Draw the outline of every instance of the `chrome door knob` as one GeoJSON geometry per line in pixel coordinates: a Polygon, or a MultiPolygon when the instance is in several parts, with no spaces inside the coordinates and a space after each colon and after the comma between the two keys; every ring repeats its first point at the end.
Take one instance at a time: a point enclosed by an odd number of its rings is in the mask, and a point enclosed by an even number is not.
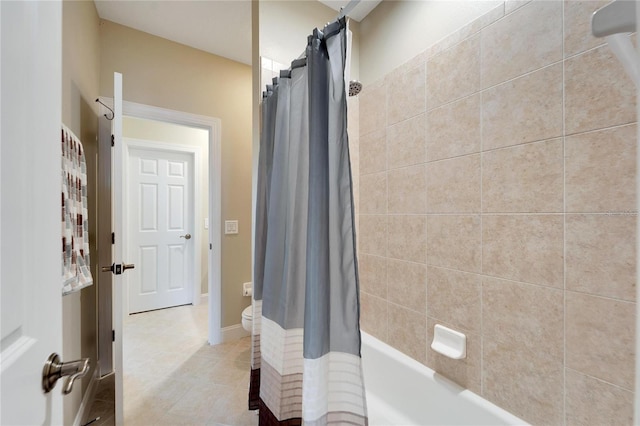
{"type": "Polygon", "coordinates": [[[185,238],[187,240],[191,239],[192,235],[191,237],[191,234],[187,233],[186,235],[181,235],[180,238],[185,238]]]}

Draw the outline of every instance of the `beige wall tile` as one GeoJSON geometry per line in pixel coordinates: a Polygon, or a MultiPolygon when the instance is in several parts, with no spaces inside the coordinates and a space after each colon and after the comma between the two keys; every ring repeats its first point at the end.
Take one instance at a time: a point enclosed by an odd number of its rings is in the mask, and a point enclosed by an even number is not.
{"type": "Polygon", "coordinates": [[[418,215],[390,215],[388,225],[388,257],[391,258],[410,261],[420,263],[426,263],[426,216],[418,215]]]}
{"type": "Polygon", "coordinates": [[[567,137],[565,142],[566,168],[566,207],[568,212],[628,212],[636,209],[635,179],[636,175],[636,124],[567,137]]]}
{"type": "Polygon", "coordinates": [[[425,134],[426,136],[424,114],[419,115],[398,123],[387,128],[388,160],[388,165],[389,169],[407,166],[426,162],[425,134]]]}
{"type": "Polygon", "coordinates": [[[359,96],[347,97],[347,116],[348,130],[349,138],[355,137],[358,138],[360,133],[360,125],[359,102],[359,96]]]}
{"type": "Polygon", "coordinates": [[[387,112],[387,124],[391,125],[415,116],[425,112],[426,108],[425,101],[425,77],[426,67],[424,63],[414,68],[407,71],[402,69],[391,73],[386,77],[386,84],[388,85],[387,112]]]}
{"type": "Polygon", "coordinates": [[[426,360],[426,314],[415,312],[389,302],[389,334],[388,341],[390,345],[418,361],[424,364],[426,360]]]}
{"type": "Polygon", "coordinates": [[[427,134],[426,138],[427,154],[429,161],[449,158],[479,152],[480,148],[480,94],[476,94],[427,112],[427,134]]]}
{"type": "Polygon", "coordinates": [[[525,5],[531,1],[532,0],[506,0],[505,3],[505,14],[508,14],[525,5]]]}
{"type": "Polygon", "coordinates": [[[446,377],[464,387],[478,394],[481,394],[481,336],[455,327],[454,325],[428,317],[427,322],[427,366],[446,377]],[[467,352],[466,358],[459,360],[453,360],[438,353],[431,349],[431,344],[433,340],[434,328],[436,323],[466,334],[467,352]]]}
{"type": "Polygon", "coordinates": [[[393,70],[391,72],[397,71],[403,73],[407,72],[425,64],[427,56],[427,51],[424,51],[403,63],[397,67],[393,70]]]}
{"type": "Polygon", "coordinates": [[[634,385],[635,369],[635,303],[620,301],[571,292],[566,292],[566,367],[622,387],[632,390],[634,385]]]}
{"type": "Polygon", "coordinates": [[[389,213],[409,213],[422,214],[426,213],[426,200],[427,196],[426,191],[426,166],[423,164],[388,171],[388,209],[389,213]]]}
{"type": "Polygon", "coordinates": [[[361,292],[360,295],[360,325],[362,330],[383,341],[388,342],[388,302],[380,298],[361,292]]]}
{"type": "Polygon", "coordinates": [[[387,255],[387,243],[386,239],[387,229],[387,216],[383,215],[360,215],[360,248],[362,253],[375,255],[383,257],[387,255]]]}
{"type": "Polygon", "coordinates": [[[386,126],[386,121],[387,111],[386,107],[387,87],[383,79],[372,84],[365,86],[359,96],[359,134],[362,136],[375,131],[383,130],[386,126]]]}
{"type": "Polygon", "coordinates": [[[387,214],[387,172],[381,172],[372,174],[364,175],[360,176],[360,212],[363,214],[387,214]]]}
{"type": "MultiPolygon", "coordinates": [[[[427,60],[443,52],[448,50],[459,43],[466,38],[463,29],[456,31],[449,34],[432,45],[427,49],[427,60]]],[[[429,69],[429,64],[428,67],[428,71],[431,72],[429,69]]]]}
{"type": "Polygon", "coordinates": [[[359,162],[360,175],[362,175],[384,171],[387,169],[387,154],[386,131],[385,129],[364,135],[359,138],[359,162]]]}
{"type": "Polygon", "coordinates": [[[470,272],[480,272],[481,252],[481,223],[479,215],[447,215],[445,216],[428,216],[427,223],[427,259],[429,265],[438,266],[470,272]]]}
{"type": "Polygon", "coordinates": [[[504,2],[503,2],[469,24],[463,27],[460,31],[467,36],[475,33],[479,31],[489,25],[490,25],[505,16],[505,6],[504,2]]]}
{"type": "Polygon", "coordinates": [[[426,265],[422,264],[392,259],[388,259],[388,279],[387,283],[388,291],[388,300],[394,303],[423,314],[426,312],[426,298],[427,276],[426,265]]]}
{"type": "Polygon", "coordinates": [[[591,28],[591,15],[598,9],[609,3],[609,0],[564,0],[564,50],[565,58],[595,47],[605,43],[604,38],[597,38],[592,35],[591,28]]]}
{"type": "MultiPolygon", "coordinates": [[[[557,64],[494,87],[483,92],[482,99],[482,138],[483,150],[493,149],[513,145],[529,142],[554,138],[562,135],[562,107],[563,97],[562,64],[557,64]]],[[[537,3],[558,3],[556,2],[533,2],[537,3]]]]}
{"type": "Polygon", "coordinates": [[[606,45],[565,60],[565,122],[566,134],[571,134],[633,122],[636,118],[635,87],[620,63],[606,45]]]}
{"type": "Polygon", "coordinates": [[[616,425],[633,425],[633,393],[566,368],[566,426],[616,425]]]}
{"type": "Polygon", "coordinates": [[[635,228],[637,219],[635,215],[566,215],[566,288],[570,290],[631,301],[635,301],[636,295],[636,237],[635,228]]]}
{"type": "Polygon", "coordinates": [[[432,213],[471,213],[480,212],[481,204],[480,189],[481,185],[480,176],[480,154],[475,154],[467,156],[439,161],[427,164],[427,212],[432,213]]]}
{"type": "Polygon", "coordinates": [[[352,188],[354,199],[354,206],[356,211],[356,215],[360,213],[360,202],[359,198],[360,188],[359,147],[359,138],[349,138],[349,151],[351,171],[352,184],[352,188]]]}
{"type": "Polygon", "coordinates": [[[522,212],[563,212],[564,208],[563,199],[563,174],[564,164],[562,139],[539,142],[492,151],[484,153],[482,159],[482,194],[483,212],[522,212]]]}
{"type": "Polygon", "coordinates": [[[536,1],[530,3],[490,26],[482,30],[482,57],[481,61],[482,77],[482,87],[486,88],[558,61],[562,59],[563,42],[562,37],[562,3],[558,1],[536,1]]]}
{"type": "Polygon", "coordinates": [[[544,425],[560,425],[563,421],[563,370],[562,361],[530,351],[527,347],[520,345],[501,343],[484,335],[483,340],[483,394],[485,398],[530,423],[544,425]]]}
{"type": "Polygon", "coordinates": [[[486,277],[482,277],[482,318],[483,334],[499,341],[525,347],[532,351],[541,355],[546,355],[562,361],[564,354],[563,311],[564,297],[562,290],[486,277]]]}
{"type": "Polygon", "coordinates": [[[481,279],[479,275],[429,266],[428,271],[428,283],[427,310],[428,316],[453,325],[453,328],[460,328],[475,333],[481,333],[481,279]]]}
{"type": "Polygon", "coordinates": [[[485,215],[483,221],[482,272],[487,275],[531,283],[561,288],[563,284],[563,217],[559,215],[485,215]]]}
{"type": "Polygon", "coordinates": [[[427,104],[429,110],[445,103],[450,102],[477,92],[480,88],[480,37],[476,35],[467,39],[456,45],[430,58],[427,62],[427,89],[428,95],[427,104]]]}
{"type": "Polygon", "coordinates": [[[375,256],[364,254],[360,254],[358,259],[359,261],[359,267],[360,287],[361,291],[365,292],[383,299],[387,299],[387,259],[383,257],[375,256]]]}

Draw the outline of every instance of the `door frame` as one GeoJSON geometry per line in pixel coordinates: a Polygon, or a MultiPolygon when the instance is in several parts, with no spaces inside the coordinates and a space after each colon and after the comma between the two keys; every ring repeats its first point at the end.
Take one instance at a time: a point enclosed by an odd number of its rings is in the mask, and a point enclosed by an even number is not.
{"type": "MultiPolygon", "coordinates": [[[[124,161],[123,165],[124,177],[123,186],[124,190],[123,199],[129,200],[131,179],[130,172],[130,163],[131,149],[143,149],[164,152],[176,152],[188,154],[193,162],[193,179],[190,197],[193,202],[193,209],[190,220],[193,225],[193,247],[192,251],[193,261],[191,267],[192,288],[191,297],[193,305],[199,305],[202,297],[200,278],[202,275],[202,269],[200,252],[202,241],[200,229],[201,224],[198,219],[198,212],[202,212],[202,201],[198,195],[202,190],[201,186],[202,171],[200,166],[202,157],[202,151],[201,147],[194,145],[189,146],[142,139],[130,138],[123,135],[124,161]]],[[[124,217],[123,226],[127,234],[131,235],[129,215],[129,209],[124,217]]],[[[128,316],[130,300],[128,291],[123,306],[123,312],[128,316]]],[[[124,259],[131,259],[130,247],[128,243],[124,248],[124,259]]],[[[129,290],[129,275],[124,274],[125,287],[129,290]]]]}
{"type": "MultiPolygon", "coordinates": [[[[122,115],[138,118],[154,120],[209,130],[209,151],[208,155],[209,173],[209,235],[210,247],[208,259],[209,270],[208,275],[209,326],[208,335],[208,344],[213,345],[223,342],[223,333],[221,327],[221,237],[222,222],[221,215],[221,181],[222,177],[221,162],[221,119],[213,117],[200,115],[137,103],[122,100],[122,115]]],[[[101,101],[108,105],[113,106],[113,98],[100,97],[101,101]]],[[[109,113],[105,108],[104,113],[109,113]]]]}

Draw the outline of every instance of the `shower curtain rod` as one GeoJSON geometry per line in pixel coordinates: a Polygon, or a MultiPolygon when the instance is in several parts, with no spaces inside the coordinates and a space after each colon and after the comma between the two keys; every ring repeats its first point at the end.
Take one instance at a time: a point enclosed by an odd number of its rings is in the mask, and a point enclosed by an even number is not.
{"type": "Polygon", "coordinates": [[[359,4],[361,0],[351,0],[348,4],[340,9],[340,12],[336,19],[338,19],[342,18],[346,16],[359,4]]]}

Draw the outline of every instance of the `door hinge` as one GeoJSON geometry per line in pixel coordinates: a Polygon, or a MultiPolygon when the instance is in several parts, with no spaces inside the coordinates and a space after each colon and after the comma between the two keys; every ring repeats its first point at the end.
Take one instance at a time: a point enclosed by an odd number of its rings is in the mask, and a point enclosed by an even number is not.
{"type": "Polygon", "coordinates": [[[115,139],[113,133],[111,136],[111,146],[113,147],[115,144],[115,139]]]}
{"type": "Polygon", "coordinates": [[[113,231],[111,234],[111,243],[112,245],[115,244],[115,234],[113,231]]]}
{"type": "Polygon", "coordinates": [[[212,250],[212,245],[211,242],[209,245],[209,249],[212,250]]]}
{"type": "Polygon", "coordinates": [[[112,330],[112,342],[115,342],[115,330],[112,330]]]}

